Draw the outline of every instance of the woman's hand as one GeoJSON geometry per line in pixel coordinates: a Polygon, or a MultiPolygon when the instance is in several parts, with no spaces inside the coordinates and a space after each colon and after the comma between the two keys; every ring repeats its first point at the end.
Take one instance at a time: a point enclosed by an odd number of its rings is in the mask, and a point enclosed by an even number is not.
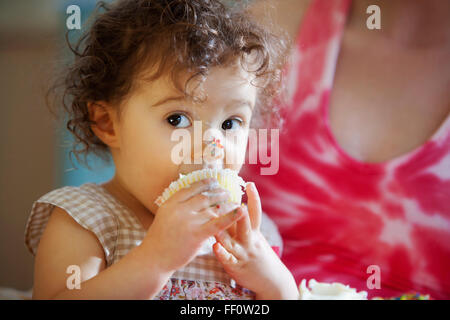
{"type": "Polygon", "coordinates": [[[177,192],[159,208],[145,238],[141,245],[149,251],[149,259],[157,259],[161,272],[173,272],[189,263],[193,259],[205,240],[225,229],[240,218],[242,213],[235,210],[240,206],[234,203],[226,202],[230,196],[228,191],[221,188],[216,179],[205,179],[177,192]]]}
{"type": "Polygon", "coordinates": [[[281,261],[263,236],[260,231],[260,227],[262,212],[260,199],[254,183],[248,183],[246,186],[246,191],[248,198],[248,208],[243,206],[238,209],[239,215],[243,217],[231,227],[216,235],[216,242],[213,247],[216,256],[223,265],[226,271],[238,284],[255,292],[257,299],[298,299],[298,290],[293,276],[281,261]]]}

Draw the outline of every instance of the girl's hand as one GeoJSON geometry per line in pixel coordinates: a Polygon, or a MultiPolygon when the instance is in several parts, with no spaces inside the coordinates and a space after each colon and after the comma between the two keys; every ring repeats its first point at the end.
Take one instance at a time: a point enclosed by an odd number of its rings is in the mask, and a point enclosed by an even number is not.
{"type": "Polygon", "coordinates": [[[159,208],[145,238],[141,245],[147,248],[151,259],[157,259],[162,272],[173,272],[189,263],[195,256],[204,241],[215,234],[225,229],[240,218],[242,213],[236,211],[238,204],[226,202],[230,196],[228,191],[221,188],[216,179],[205,179],[179,191],[175,194],[159,208]]]}
{"type": "Polygon", "coordinates": [[[260,231],[260,227],[262,212],[260,200],[257,190],[253,182],[246,185],[246,191],[248,198],[248,208],[243,206],[238,209],[239,215],[243,217],[231,227],[216,235],[216,242],[213,247],[216,256],[223,265],[226,271],[238,284],[255,292],[257,299],[298,299],[298,290],[294,279],[292,275],[270,246],[260,231]]]}

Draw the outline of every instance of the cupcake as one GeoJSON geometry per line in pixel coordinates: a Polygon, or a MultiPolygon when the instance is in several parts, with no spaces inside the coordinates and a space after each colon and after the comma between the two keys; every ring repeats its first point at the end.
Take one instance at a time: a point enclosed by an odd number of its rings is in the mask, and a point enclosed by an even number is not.
{"type": "Polygon", "coordinates": [[[154,202],[159,206],[160,206],[178,191],[189,186],[198,181],[209,178],[215,178],[221,187],[229,191],[231,195],[229,202],[233,202],[241,204],[242,196],[244,193],[242,189],[245,185],[245,181],[238,175],[236,171],[229,169],[217,169],[205,168],[207,169],[197,170],[185,175],[181,174],[178,180],[172,182],[154,202]]]}
{"type": "Polygon", "coordinates": [[[341,283],[336,282],[330,283],[318,282],[314,279],[310,279],[307,287],[306,283],[306,279],[303,279],[299,286],[299,300],[367,300],[367,292],[363,291],[357,292],[356,289],[350,287],[341,283]]]}

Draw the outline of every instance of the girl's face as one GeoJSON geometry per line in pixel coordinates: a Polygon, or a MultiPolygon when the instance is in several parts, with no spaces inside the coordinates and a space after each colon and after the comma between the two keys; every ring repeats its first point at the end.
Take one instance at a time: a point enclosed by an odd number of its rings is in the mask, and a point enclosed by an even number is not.
{"type": "Polygon", "coordinates": [[[119,121],[114,117],[114,129],[116,141],[110,148],[116,167],[116,177],[127,190],[152,212],[156,212],[157,207],[154,201],[172,181],[178,179],[180,173],[187,173],[205,167],[205,163],[194,163],[194,157],[202,153],[208,142],[203,139],[206,130],[213,135],[208,137],[219,139],[224,148],[225,158],[216,163],[216,167],[228,168],[239,171],[244,163],[249,126],[256,100],[257,88],[250,83],[252,77],[236,65],[224,68],[213,68],[205,81],[194,93],[207,97],[199,102],[188,101],[175,89],[168,78],[161,77],[154,81],[140,85],[123,104],[123,111],[119,121]],[[174,155],[180,155],[180,152],[173,152],[183,144],[182,140],[171,139],[173,132],[181,129],[185,130],[183,140],[189,132],[189,140],[184,140],[185,146],[190,146],[190,153],[184,153],[184,163],[179,163],[174,155]]]}

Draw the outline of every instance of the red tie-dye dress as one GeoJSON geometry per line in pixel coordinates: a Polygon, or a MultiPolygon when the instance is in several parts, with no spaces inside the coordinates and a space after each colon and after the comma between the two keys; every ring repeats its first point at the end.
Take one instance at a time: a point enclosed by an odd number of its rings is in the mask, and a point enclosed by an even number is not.
{"type": "Polygon", "coordinates": [[[240,174],[247,180],[255,182],[261,195],[263,210],[278,224],[284,243],[282,260],[292,272],[298,284],[303,278],[326,282],[340,282],[368,292],[368,297],[393,297],[409,292],[428,294],[434,299],[450,299],[450,117],[447,118],[428,141],[414,150],[392,160],[377,164],[361,162],[349,156],[338,145],[330,129],[328,108],[339,47],[350,4],[348,0],[314,0],[303,21],[293,58],[286,71],[289,82],[289,105],[285,107],[284,126],[279,138],[279,172],[274,175],[260,175],[260,169],[268,165],[246,165],[240,174]],[[370,276],[379,274],[380,288],[376,289],[376,279],[370,276]]]}

